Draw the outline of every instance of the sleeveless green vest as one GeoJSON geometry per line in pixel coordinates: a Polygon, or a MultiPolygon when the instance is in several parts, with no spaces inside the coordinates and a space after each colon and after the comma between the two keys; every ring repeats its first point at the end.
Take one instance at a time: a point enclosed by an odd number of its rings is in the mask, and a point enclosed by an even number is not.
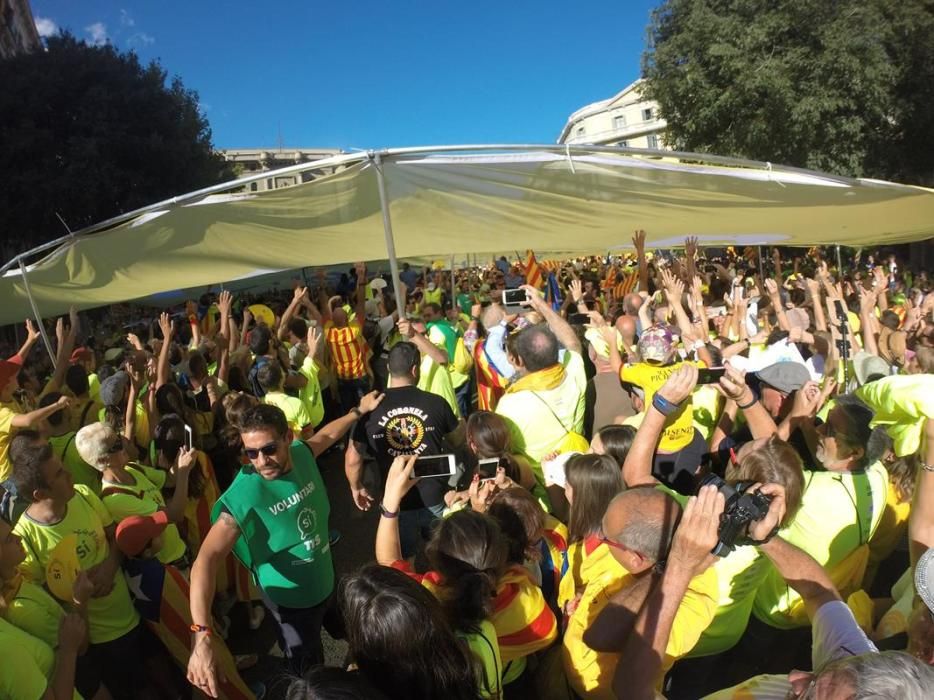
{"type": "Polygon", "coordinates": [[[429,330],[436,328],[444,334],[445,338],[445,344],[448,355],[449,362],[453,362],[457,345],[457,341],[459,336],[458,331],[449,323],[445,321],[436,321],[426,324],[429,330]]]}
{"type": "Polygon", "coordinates": [[[328,536],[329,503],[325,487],[310,448],[300,440],[290,444],[292,470],[276,479],[267,481],[249,465],[242,468],[228,490],[220,497],[212,512],[212,521],[216,521],[222,511],[228,511],[238,524],[241,534],[234,546],[234,554],[254,575],[258,584],[272,601],[279,605],[296,608],[312,607],[324,601],[334,589],[334,572],[328,536]]]}

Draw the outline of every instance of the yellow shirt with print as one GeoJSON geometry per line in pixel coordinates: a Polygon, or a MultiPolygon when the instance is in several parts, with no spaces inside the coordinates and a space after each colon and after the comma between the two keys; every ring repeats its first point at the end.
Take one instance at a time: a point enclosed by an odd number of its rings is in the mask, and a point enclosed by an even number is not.
{"type": "Polygon", "coordinates": [[[299,398],[290,396],[282,392],[268,392],[263,399],[264,403],[278,407],[284,414],[290,428],[295,434],[297,439],[300,439],[304,427],[312,424],[311,418],[303,401],[299,398]]]}
{"type": "MultiPolygon", "coordinates": [[[[165,508],[165,500],[161,490],[165,485],[166,475],[165,471],[136,464],[126,466],[126,471],[134,480],[134,484],[121,484],[102,480],[102,502],[116,523],[132,515],[147,516],[165,508]]],[[[157,554],[158,560],[163,563],[170,563],[184,556],[186,548],[175,523],[170,523],[162,534],[163,546],[157,554]]]]}
{"type": "MultiPolygon", "coordinates": [[[[611,700],[616,697],[612,689],[612,681],[620,654],[596,652],[583,642],[583,634],[593,623],[614,595],[636,581],[628,572],[621,576],[608,572],[588,584],[577,608],[569,619],[563,642],[564,665],[568,683],[578,696],[590,699],[611,700]]],[[[713,619],[717,605],[717,575],[712,567],[703,573],[692,579],[674,618],[661,673],[657,681],[658,688],[664,676],[677,660],[688,654],[697,642],[702,632],[713,619]]]]}
{"type": "MultiPolygon", "coordinates": [[[[78,541],[76,549],[81,570],[88,570],[105,560],[109,555],[110,548],[105,529],[114,524],[111,515],[98,497],[83,485],[75,485],[75,494],[68,503],[65,515],[57,524],[40,524],[24,513],[13,528],[22,541],[27,556],[19,568],[27,578],[38,585],[45,583],[45,573],[51,553],[64,537],[74,534],[78,541]]],[[[88,604],[89,636],[92,644],[109,642],[128,634],[139,622],[139,617],[133,606],[123,574],[119,570],[114,578],[114,587],[107,595],[90,599],[88,604]]]]}
{"type": "MultiPolygon", "coordinates": [[[[690,396],[673,414],[667,417],[658,446],[658,451],[668,453],[675,452],[687,446],[693,440],[695,429],[693,423],[694,415],[692,398],[690,396]]],[[[684,364],[680,362],[666,366],[660,366],[643,363],[623,366],[620,371],[620,379],[643,389],[645,396],[644,400],[647,407],[651,404],[654,396],[672,374],[684,364]]],[[[705,366],[703,362],[693,361],[688,363],[700,368],[705,366]]]]}
{"type": "Polygon", "coordinates": [[[19,414],[19,411],[14,409],[11,404],[0,404],[0,482],[6,481],[12,474],[12,464],[9,458],[9,450],[12,439],[16,429],[12,426],[12,422],[15,416],[19,414]]]}
{"type": "MultiPolygon", "coordinates": [[[[806,552],[827,570],[832,579],[836,581],[835,568],[841,565],[863,545],[867,545],[879,525],[884,512],[888,487],[888,475],[883,466],[877,462],[861,473],[821,471],[805,472],[805,486],[801,507],[792,522],[779,533],[782,538],[806,552]]],[[[775,568],[771,567],[765,580],[757,589],[753,612],[758,619],[774,627],[788,629],[809,625],[800,595],[791,588],[775,568]]]]}

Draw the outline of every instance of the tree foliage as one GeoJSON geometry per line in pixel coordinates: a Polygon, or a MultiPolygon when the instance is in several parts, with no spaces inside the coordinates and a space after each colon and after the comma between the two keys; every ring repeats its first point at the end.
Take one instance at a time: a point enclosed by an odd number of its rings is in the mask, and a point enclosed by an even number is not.
{"type": "Polygon", "coordinates": [[[919,183],[934,182],[934,3],[928,0],[688,0],[665,0],[654,13],[649,30],[649,47],[642,60],[647,96],[659,101],[660,115],[668,121],[668,140],[678,148],[775,162],[853,176],[886,178],[919,183]]]}
{"type": "Polygon", "coordinates": [[[5,175],[0,192],[0,238],[8,255],[66,234],[57,214],[74,230],[169,197],[229,179],[231,173],[212,147],[210,126],[200,111],[196,93],[186,88],[177,76],[168,81],[166,71],[155,61],[143,67],[134,52],[120,53],[113,46],[91,47],[66,34],[48,39],[48,51],[18,56],[0,63],[0,171],[5,175]]]}

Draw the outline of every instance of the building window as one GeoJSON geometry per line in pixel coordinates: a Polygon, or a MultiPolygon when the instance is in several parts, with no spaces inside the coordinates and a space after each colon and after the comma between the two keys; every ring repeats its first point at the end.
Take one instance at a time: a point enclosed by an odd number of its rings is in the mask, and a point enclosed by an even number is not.
{"type": "Polygon", "coordinates": [[[616,115],[613,119],[613,123],[614,129],[618,129],[617,130],[625,128],[626,124],[626,119],[624,115],[616,115]]]}
{"type": "Polygon", "coordinates": [[[647,147],[650,149],[658,149],[658,138],[656,134],[651,134],[647,136],[647,147]]]}
{"type": "Polygon", "coordinates": [[[643,121],[649,121],[653,119],[653,108],[644,108],[642,112],[643,121]]]}
{"type": "Polygon", "coordinates": [[[258,190],[258,186],[257,182],[254,182],[250,183],[250,190],[251,192],[255,192],[258,190]]]}

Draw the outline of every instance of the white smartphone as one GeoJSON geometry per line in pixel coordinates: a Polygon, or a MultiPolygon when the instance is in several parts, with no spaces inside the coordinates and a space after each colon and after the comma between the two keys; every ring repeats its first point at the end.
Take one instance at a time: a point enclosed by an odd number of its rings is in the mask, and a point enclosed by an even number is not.
{"type": "Polygon", "coordinates": [[[507,289],[502,292],[502,300],[504,306],[518,306],[528,301],[528,295],[526,291],[522,289],[507,289]]]}
{"type": "Polygon", "coordinates": [[[185,435],[185,444],[186,450],[191,450],[193,447],[193,432],[189,425],[184,425],[185,435]]]}
{"type": "Polygon", "coordinates": [[[422,456],[417,458],[411,477],[412,478],[428,478],[443,477],[447,478],[456,473],[456,463],[454,454],[441,454],[443,455],[422,456]]]}
{"type": "Polygon", "coordinates": [[[478,460],[477,467],[477,472],[480,476],[481,483],[482,482],[490,481],[495,479],[498,467],[501,465],[502,460],[499,458],[493,457],[495,458],[487,458],[478,460]]]}

